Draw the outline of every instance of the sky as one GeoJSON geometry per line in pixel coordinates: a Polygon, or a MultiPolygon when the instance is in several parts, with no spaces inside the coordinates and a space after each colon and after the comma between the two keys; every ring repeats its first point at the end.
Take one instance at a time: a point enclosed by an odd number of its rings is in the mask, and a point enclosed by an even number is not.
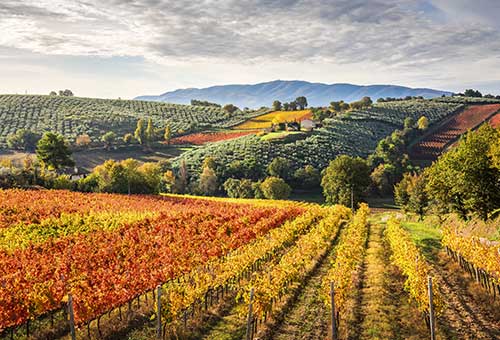
{"type": "Polygon", "coordinates": [[[143,0],[0,0],[0,93],[27,93],[48,94],[51,90],[70,89],[78,96],[109,98],[128,98],[148,94],[158,94],[179,88],[198,87],[226,84],[256,83],[280,79],[330,83],[377,84],[390,84],[458,91],[471,87],[500,95],[500,0],[143,0]]]}

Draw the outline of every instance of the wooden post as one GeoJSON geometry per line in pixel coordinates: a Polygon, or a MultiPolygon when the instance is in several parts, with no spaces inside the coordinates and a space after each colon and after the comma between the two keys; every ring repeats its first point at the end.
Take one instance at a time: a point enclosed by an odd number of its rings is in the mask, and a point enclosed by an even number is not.
{"type": "Polygon", "coordinates": [[[161,339],[162,337],[162,328],[161,309],[161,294],[162,292],[161,285],[158,285],[156,290],[157,290],[156,298],[157,306],[157,312],[156,310],[157,316],[156,314],[157,320],[157,339],[161,339]]]}
{"type": "Polygon", "coordinates": [[[337,323],[335,309],[335,300],[334,283],[332,280],[330,283],[330,289],[331,309],[331,324],[332,340],[336,340],[338,339],[337,330],[337,323]]]}
{"type": "Polygon", "coordinates": [[[68,297],[68,306],[69,322],[71,338],[72,340],[76,340],[75,323],[74,316],[74,312],[73,299],[71,294],[69,294],[68,297]]]}
{"type": "Polygon", "coordinates": [[[250,292],[250,298],[248,314],[247,319],[246,338],[246,340],[252,340],[253,336],[252,337],[253,329],[253,306],[254,292],[254,288],[252,288],[250,292]]]}
{"type": "Polygon", "coordinates": [[[433,292],[432,277],[428,276],[428,285],[429,305],[429,321],[431,337],[431,340],[436,340],[435,331],[435,318],[434,313],[433,296],[433,292]]]}

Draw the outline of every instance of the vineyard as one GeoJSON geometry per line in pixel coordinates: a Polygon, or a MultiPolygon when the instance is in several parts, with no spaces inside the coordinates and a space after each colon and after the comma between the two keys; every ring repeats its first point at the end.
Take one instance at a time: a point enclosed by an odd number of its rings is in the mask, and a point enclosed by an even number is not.
{"type": "Polygon", "coordinates": [[[487,120],[500,110],[500,104],[489,104],[485,105],[473,105],[447,120],[442,124],[412,147],[412,157],[416,159],[434,159],[442,153],[447,147],[464,133],[471,129],[473,129],[487,120]]]}
{"type": "Polygon", "coordinates": [[[420,224],[403,222],[388,213],[372,214],[365,203],[354,214],[344,206],[325,207],[294,202],[185,196],[134,196],[74,193],[65,191],[36,191],[0,190],[0,338],[67,338],[74,332],[78,338],[112,338],[117,331],[128,339],[161,338],[203,339],[240,338],[255,339],[310,339],[393,338],[428,337],[430,321],[438,339],[452,339],[465,323],[459,325],[454,310],[459,310],[465,321],[471,307],[484,323],[481,329],[471,328],[463,339],[494,339],[496,321],[470,303],[465,307],[457,295],[470,296],[457,282],[476,282],[480,290],[493,299],[500,293],[500,257],[497,243],[472,237],[451,225],[443,227],[443,234],[420,224]],[[436,245],[430,250],[425,246],[430,239],[443,243],[443,252],[436,245]],[[429,303],[429,277],[433,277],[432,293],[433,303],[429,303]],[[460,281],[449,281],[463,271],[460,281]],[[449,267],[456,261],[459,269],[449,267]]]}
{"type": "Polygon", "coordinates": [[[5,146],[7,136],[22,128],[38,132],[49,131],[60,133],[72,142],[80,135],[88,134],[92,141],[98,141],[105,132],[112,131],[121,137],[126,133],[133,133],[138,119],[143,118],[151,118],[157,128],[163,128],[167,123],[171,125],[173,134],[180,134],[184,131],[205,129],[210,127],[227,128],[240,123],[263,112],[244,111],[237,111],[233,114],[229,114],[217,107],[203,107],[131,100],[117,100],[35,95],[0,95],[0,119],[3,123],[0,127],[0,146],[5,146]]]}
{"type": "Polygon", "coordinates": [[[0,270],[2,281],[0,288],[0,328],[4,329],[24,323],[28,320],[61,308],[69,294],[73,296],[76,325],[83,324],[149,290],[158,284],[181,276],[212,259],[220,257],[263,234],[302,214],[305,209],[299,206],[280,207],[278,203],[262,206],[187,199],[144,197],[133,198],[116,195],[89,195],[55,191],[45,192],[2,191],[1,209],[2,233],[0,259],[0,270]],[[41,205],[35,204],[40,197],[47,204],[41,205]],[[115,211],[127,211],[127,214],[114,214],[115,211]]]}

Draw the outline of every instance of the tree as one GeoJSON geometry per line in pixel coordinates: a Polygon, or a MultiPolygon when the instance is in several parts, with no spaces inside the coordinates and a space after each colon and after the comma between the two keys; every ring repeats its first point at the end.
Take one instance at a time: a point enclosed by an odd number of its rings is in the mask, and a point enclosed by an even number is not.
{"type": "Polygon", "coordinates": [[[230,178],[223,184],[224,189],[229,197],[236,198],[253,198],[255,194],[254,193],[254,182],[248,179],[243,179],[241,180],[230,178]]]}
{"type": "Polygon", "coordinates": [[[429,125],[429,122],[427,118],[428,117],[422,116],[418,119],[417,124],[417,126],[419,130],[425,130],[427,129],[429,125]]]}
{"type": "Polygon", "coordinates": [[[32,151],[35,150],[37,144],[41,137],[40,134],[25,129],[21,129],[16,131],[16,133],[8,135],[7,140],[8,148],[17,149],[28,151],[32,151]]]}
{"type": "Polygon", "coordinates": [[[78,146],[87,146],[91,143],[91,139],[89,135],[87,134],[84,134],[77,136],[75,140],[75,144],[78,146]]]}
{"type": "Polygon", "coordinates": [[[285,111],[289,111],[290,109],[290,104],[288,103],[284,103],[283,106],[283,110],[285,111]]]}
{"type": "Polygon", "coordinates": [[[297,109],[297,103],[293,101],[289,103],[289,109],[292,111],[296,111],[297,109]]]}
{"type": "Polygon", "coordinates": [[[145,136],[146,142],[149,146],[150,145],[152,144],[155,138],[155,132],[152,120],[153,119],[149,118],[148,121],[147,127],[145,131],[145,136]]]}
{"type": "Polygon", "coordinates": [[[351,189],[352,191],[354,204],[360,202],[364,194],[370,183],[370,169],[365,161],[359,157],[355,158],[346,155],[342,155],[330,162],[329,166],[324,171],[321,183],[326,202],[330,204],[337,204],[350,205],[351,201],[351,189]]]}
{"type": "Polygon", "coordinates": [[[101,137],[101,141],[105,143],[106,147],[109,149],[115,141],[116,139],[116,134],[112,131],[110,131],[106,133],[101,137]]]}
{"type": "Polygon", "coordinates": [[[464,93],[465,96],[468,97],[474,97],[478,98],[482,97],[482,93],[480,91],[472,89],[466,89],[464,93]]]}
{"type": "Polygon", "coordinates": [[[124,143],[128,145],[129,144],[131,143],[134,137],[133,136],[131,133],[128,133],[124,135],[123,138],[124,143]]]}
{"type": "Polygon", "coordinates": [[[171,140],[172,136],[170,123],[165,126],[164,136],[163,136],[165,141],[167,142],[167,145],[170,145],[171,140]]]}
{"type": "Polygon", "coordinates": [[[64,140],[63,136],[50,132],[44,134],[37,144],[36,152],[38,160],[43,164],[50,168],[57,169],[64,166],[73,166],[74,162],[71,158],[71,152],[68,147],[64,140]]]}
{"type": "Polygon", "coordinates": [[[370,176],[374,190],[381,196],[386,196],[390,195],[393,191],[394,185],[398,177],[395,166],[390,164],[379,164],[372,172],[370,176]]]}
{"type": "Polygon", "coordinates": [[[260,187],[265,198],[270,199],[284,199],[288,198],[291,192],[291,188],[283,179],[271,176],[266,178],[260,187]]]}
{"type": "Polygon", "coordinates": [[[232,104],[228,104],[223,107],[223,109],[224,111],[230,114],[232,114],[238,110],[238,106],[237,108],[236,106],[232,104]]]}
{"type": "Polygon", "coordinates": [[[49,96],[57,96],[57,93],[55,91],[51,91],[49,94],[49,96]]]}
{"type": "Polygon", "coordinates": [[[320,173],[317,169],[310,165],[306,165],[306,166],[295,171],[294,176],[293,174],[295,186],[300,188],[307,189],[313,189],[319,187],[321,181],[321,177],[320,173]]]}
{"type": "Polygon", "coordinates": [[[411,117],[406,117],[404,121],[404,128],[407,129],[413,129],[415,125],[415,122],[413,118],[411,117]]]}
{"type": "Polygon", "coordinates": [[[273,110],[276,111],[281,111],[282,109],[282,104],[279,100],[275,100],[273,103],[273,110]]]}
{"type": "Polygon", "coordinates": [[[217,176],[213,168],[208,167],[204,167],[200,176],[199,184],[199,188],[204,195],[209,195],[207,196],[214,195],[217,191],[218,187],[217,180],[217,176]]]}
{"type": "Polygon", "coordinates": [[[59,92],[59,96],[65,96],[70,97],[74,96],[73,92],[71,90],[67,89],[65,90],[60,90],[59,92]]]}
{"type": "Polygon", "coordinates": [[[137,121],[137,125],[136,129],[134,133],[134,137],[138,142],[138,143],[142,145],[145,140],[144,129],[144,122],[142,118],[137,121]]]}
{"type": "Polygon", "coordinates": [[[280,157],[276,157],[269,165],[268,164],[267,171],[270,176],[277,177],[281,178],[285,180],[290,179],[291,173],[291,163],[288,159],[280,157]]]}
{"type": "Polygon", "coordinates": [[[417,214],[420,219],[423,217],[429,202],[428,196],[426,190],[426,179],[424,175],[406,173],[401,181],[394,187],[395,200],[396,204],[400,205],[405,212],[409,212],[417,214]]]}
{"type": "Polygon", "coordinates": [[[457,147],[445,153],[430,167],[426,169],[427,183],[426,187],[431,199],[445,210],[458,212],[464,218],[469,214],[475,214],[483,219],[487,218],[489,213],[499,208],[500,198],[500,171],[495,166],[494,158],[491,157],[491,146],[497,143],[500,137],[500,132],[488,124],[484,124],[478,130],[469,132],[459,141],[457,147]]]}
{"type": "Polygon", "coordinates": [[[298,105],[301,110],[304,110],[308,105],[307,98],[304,96],[300,96],[296,98],[295,103],[298,105]]]}

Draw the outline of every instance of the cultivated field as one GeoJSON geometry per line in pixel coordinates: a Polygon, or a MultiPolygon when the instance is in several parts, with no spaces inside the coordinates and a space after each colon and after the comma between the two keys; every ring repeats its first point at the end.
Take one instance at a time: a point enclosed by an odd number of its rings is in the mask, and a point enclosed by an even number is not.
{"type": "Polygon", "coordinates": [[[301,110],[297,111],[277,111],[258,116],[253,118],[241,124],[234,127],[234,129],[243,130],[248,130],[263,129],[271,127],[274,123],[278,123],[291,122],[298,121],[299,122],[304,119],[310,119],[312,115],[311,110],[301,110]]]}
{"type": "Polygon", "coordinates": [[[173,138],[170,143],[175,145],[176,144],[181,145],[185,144],[194,145],[202,145],[208,143],[229,140],[237,138],[258,132],[259,131],[232,131],[210,132],[204,132],[191,134],[173,138]]]}
{"type": "Polygon", "coordinates": [[[246,334],[252,339],[325,339],[331,336],[331,282],[334,286],[338,339],[424,339],[429,333],[425,321],[429,314],[427,276],[434,277],[434,311],[437,316],[437,339],[497,339],[500,334],[500,303],[493,300],[493,296],[500,293],[500,257],[497,244],[459,233],[453,225],[443,225],[443,232],[429,224],[402,222],[387,212],[371,215],[367,206],[363,204],[354,215],[344,206],[325,207],[290,202],[173,196],[129,196],[105,194],[86,194],[61,191],[0,191],[0,338],[47,338],[68,339],[73,324],[77,338],[137,339],[169,338],[192,339],[242,339],[246,334]]]}
{"type": "Polygon", "coordinates": [[[500,104],[489,104],[485,105],[475,105],[471,106],[450,118],[411,148],[412,158],[419,159],[426,159],[430,160],[434,159],[442,153],[446,147],[464,133],[471,129],[473,129],[487,120],[500,110],[500,104]]]}

